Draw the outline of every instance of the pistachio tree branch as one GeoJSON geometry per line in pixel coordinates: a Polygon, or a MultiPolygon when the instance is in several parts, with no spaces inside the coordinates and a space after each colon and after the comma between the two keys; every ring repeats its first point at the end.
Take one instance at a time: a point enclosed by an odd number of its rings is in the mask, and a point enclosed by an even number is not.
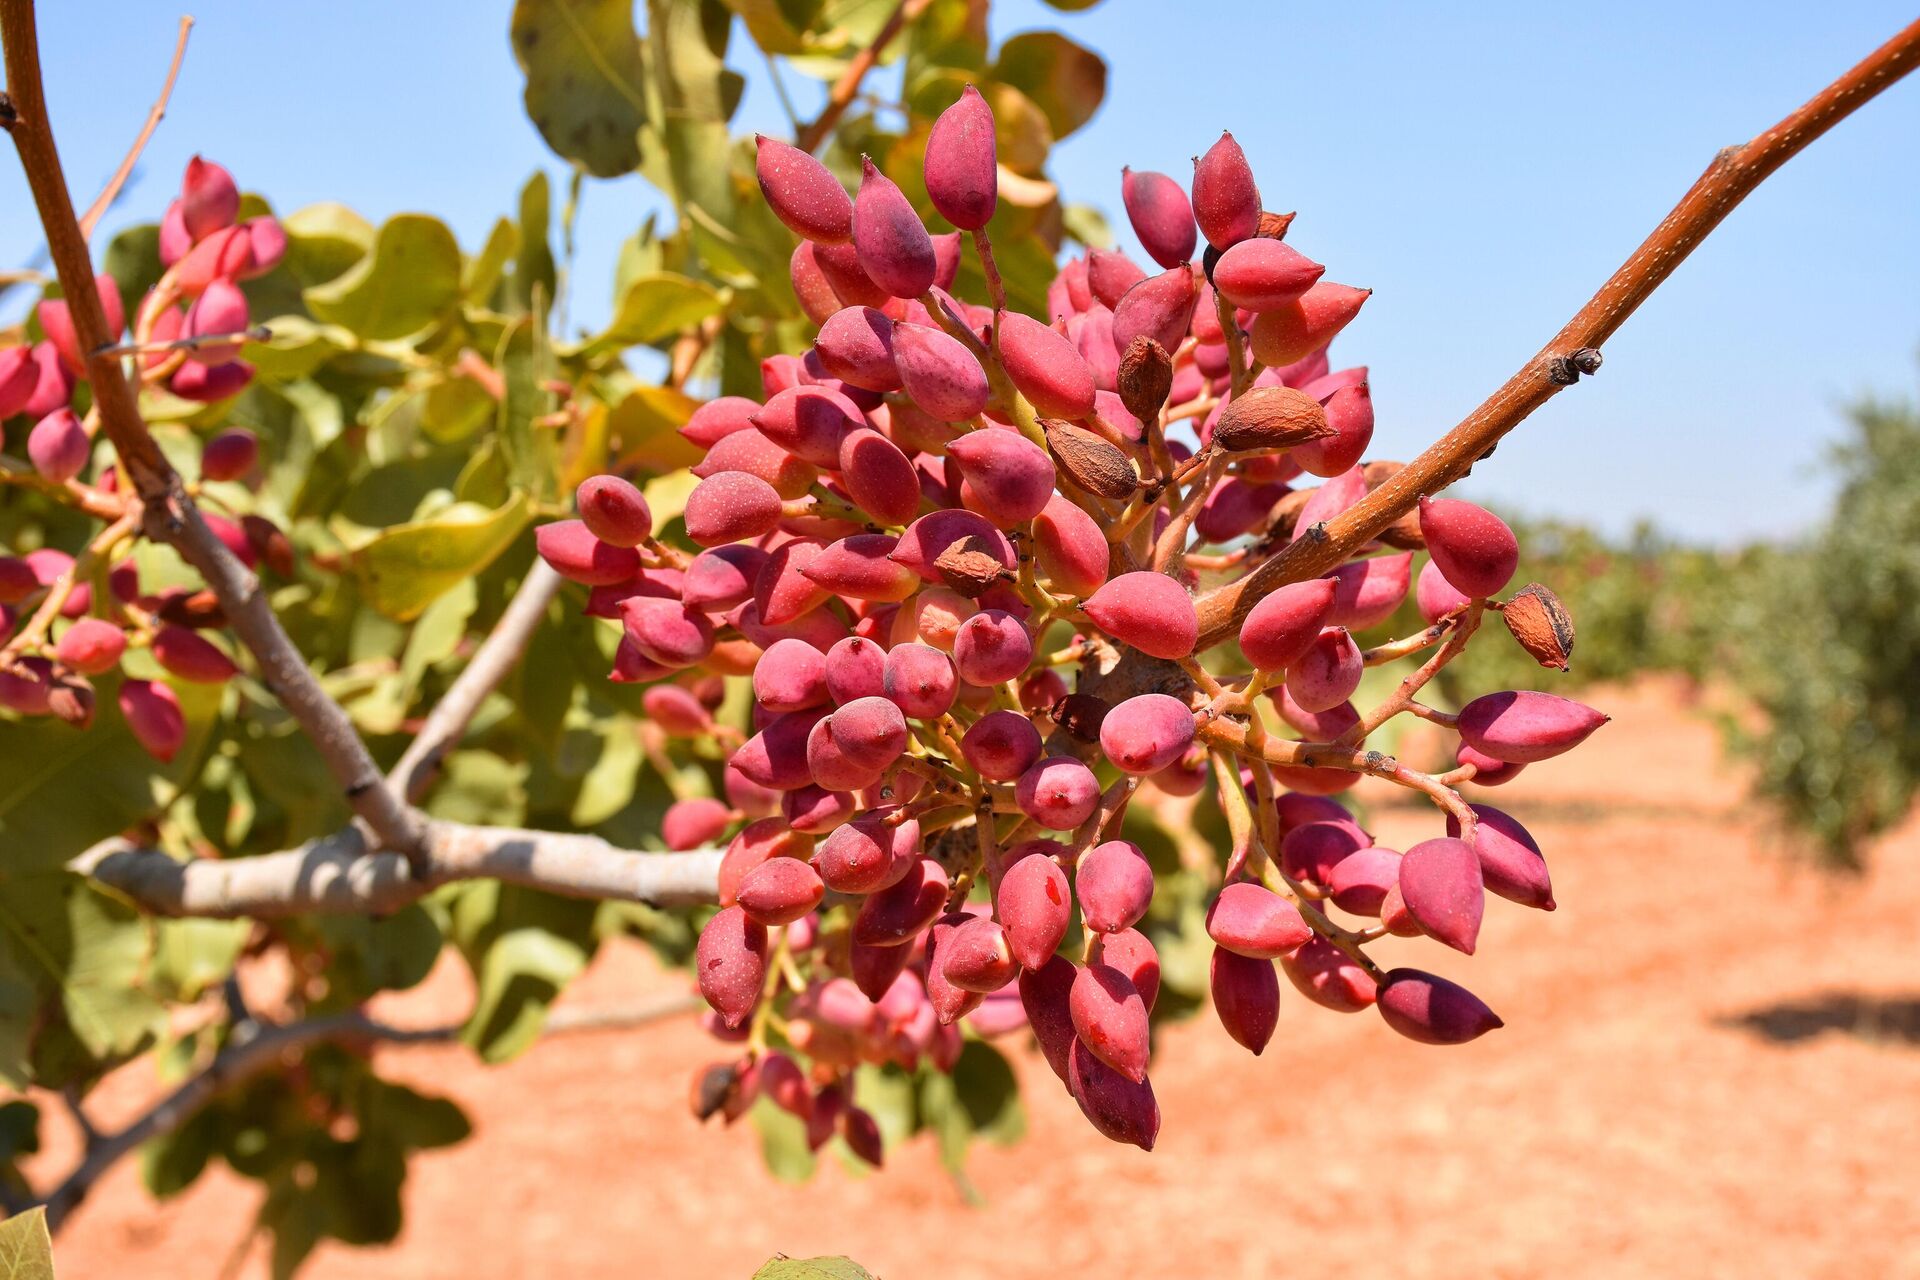
{"type": "Polygon", "coordinates": [[[1435,494],[1464,477],[1501,439],[1566,386],[1598,367],[1599,348],[1746,196],[1795,154],[1920,64],[1920,23],[1918,19],[1773,127],[1749,141],[1720,151],[1688,192],[1639,247],[1553,339],[1459,425],[1353,507],[1317,527],[1240,581],[1215,591],[1199,601],[1201,649],[1217,644],[1233,635],[1254,604],[1277,587],[1324,574],[1354,554],[1412,508],[1420,496],[1435,494]]]}
{"type": "Polygon", "coordinates": [[[143,506],[143,527],[148,536],[173,546],[204,579],[219,601],[231,628],[256,659],[260,677],[315,744],[355,812],[385,846],[409,854],[419,845],[423,829],[420,815],[384,785],[379,771],[344,710],[327,695],[273,613],[258,581],[209,528],[150,433],[119,359],[106,351],[113,340],[97,290],[86,240],[76,218],[46,110],[33,0],[0,0],[0,32],[7,82],[4,125],[19,154],[82,349],[87,352],[88,375],[101,424],[143,506]]]}
{"type": "MultiPolygon", "coordinates": [[[[49,1231],[58,1231],[106,1171],[147,1142],[173,1132],[227,1090],[299,1054],[326,1043],[413,1045],[449,1043],[459,1039],[463,1023],[417,1028],[393,1027],[358,1010],[254,1028],[248,1034],[238,1035],[206,1065],[154,1105],[112,1134],[97,1135],[77,1165],[44,1198],[49,1231]]],[[[677,993],[619,1008],[556,1009],[548,1016],[548,1032],[637,1027],[689,1012],[700,1005],[698,998],[677,993]]]]}
{"type": "Polygon", "coordinates": [[[177,860],[163,852],[115,840],[94,846],[68,865],[156,916],[271,919],[297,915],[387,914],[411,903],[442,884],[490,878],[571,897],[682,906],[716,900],[721,849],[709,848],[673,854],[620,849],[598,836],[429,821],[413,862],[394,852],[370,847],[356,826],[295,849],[253,857],[177,860]]]}
{"type": "Polygon", "coordinates": [[[906,24],[919,17],[931,4],[931,0],[901,0],[871,43],[858,52],[829,91],[829,98],[820,115],[797,133],[795,145],[804,151],[813,152],[828,135],[858,94],[862,83],[889,44],[906,24]]]}
{"type": "Polygon", "coordinates": [[[175,48],[161,92],[151,108],[143,126],[118,168],[79,222],[82,237],[89,239],[98,223],[117,198],[151,138],[163,118],[182,65],[194,19],[184,15],[180,18],[175,48]]]}
{"type": "Polygon", "coordinates": [[[459,740],[481,704],[517,664],[563,581],[544,560],[536,558],[496,625],[431,712],[423,726],[388,775],[388,787],[405,802],[418,801],[442,757],[459,740]]]}

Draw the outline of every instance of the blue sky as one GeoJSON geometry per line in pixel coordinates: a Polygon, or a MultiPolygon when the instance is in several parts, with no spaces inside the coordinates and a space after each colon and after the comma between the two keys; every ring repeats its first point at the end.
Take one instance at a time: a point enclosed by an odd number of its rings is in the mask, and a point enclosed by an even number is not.
{"type": "MultiPolygon", "coordinates": [[[[1188,174],[1189,158],[1230,127],[1248,151],[1268,207],[1301,211],[1289,242],[1330,266],[1330,277],[1377,290],[1334,354],[1372,367],[1380,455],[1405,457],[1459,419],[1556,330],[1668,209],[1717,149],[1764,128],[1914,16],[1900,4],[1687,3],[1406,5],[1108,1],[1086,14],[1059,14],[1032,0],[996,0],[994,34],[1056,26],[1109,59],[1108,103],[1053,162],[1069,198],[1104,205],[1118,223],[1121,164],[1188,174]]],[[[1920,328],[1920,78],[1890,90],[1766,183],[1614,338],[1601,375],[1560,396],[1480,466],[1461,492],[1535,513],[1563,513],[1617,532],[1644,515],[1687,537],[1721,540],[1788,535],[1822,516],[1832,489],[1818,465],[1847,400],[1869,390],[1911,395],[1920,328]]],[[[337,0],[323,7],[197,0],[198,24],[171,111],[146,155],[140,183],[106,227],[157,215],[194,150],[220,160],[282,209],[337,198],[376,219],[405,209],[437,213],[473,248],[534,166],[562,172],[523,117],[504,0],[337,0]]],[[[63,155],[83,204],[129,144],[163,76],[178,10],[155,0],[43,3],[42,44],[63,155]]],[[[605,316],[615,248],[653,204],[642,182],[593,183],[582,208],[576,322],[605,316]]],[[[0,168],[0,264],[27,262],[39,244],[10,154],[0,168]]],[[[779,129],[781,119],[761,68],[739,44],[733,61],[752,83],[737,128],[779,129]]]]}

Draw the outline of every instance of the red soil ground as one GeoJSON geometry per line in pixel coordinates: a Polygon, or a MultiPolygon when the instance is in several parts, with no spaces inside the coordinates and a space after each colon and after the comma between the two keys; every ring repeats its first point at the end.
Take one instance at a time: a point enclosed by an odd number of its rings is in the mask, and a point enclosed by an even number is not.
{"type": "MultiPolygon", "coordinates": [[[[1151,1156],[1098,1139],[1034,1054],[1015,1050],[1031,1120],[1028,1140],[1012,1149],[977,1148],[970,1168],[990,1207],[966,1209],[924,1141],[890,1153],[887,1174],[857,1179],[830,1160],[812,1186],[783,1186],[763,1172],[751,1132],[697,1128],[685,1110],[686,1078],[715,1051],[691,1022],[553,1037],[507,1067],[486,1070],[455,1047],[388,1051],[391,1072],[462,1101],[476,1124],[469,1143],[416,1161],[408,1184],[406,1232],[388,1251],[323,1247],[305,1274],[315,1277],[745,1277],[771,1254],[848,1253],[888,1280],[1302,1275],[1334,1268],[1410,1278],[1920,1277],[1920,825],[1881,846],[1870,878],[1836,883],[1783,862],[1707,728],[1666,683],[1595,697],[1618,718],[1574,759],[1537,767],[1498,795],[1546,845],[1562,907],[1549,915],[1494,903],[1475,961],[1402,941],[1380,950],[1466,980],[1506,1018],[1507,1028],[1463,1049],[1427,1049],[1395,1038],[1370,1014],[1342,1018],[1287,995],[1280,1033],[1261,1059],[1246,1055],[1207,1018],[1173,1028],[1157,1045],[1154,1072],[1165,1124],[1151,1156]],[[1767,1034],[1740,1020],[1767,1011],[1767,1034]]],[[[245,1233],[259,1193],[254,1185],[215,1169],[174,1203],[155,1205],[128,1161],[98,1188],[55,1245],[61,1277],[212,1277],[245,1233]]],[[[626,1002],[675,984],[633,949],[607,953],[568,999],[581,1007],[626,1002]]],[[[466,990],[450,967],[385,1012],[418,1024],[459,1015],[466,990]]],[[[108,1084],[106,1119],[130,1113],[158,1087],[139,1065],[108,1084]]],[[[1396,807],[1373,824],[1389,846],[1433,833],[1427,813],[1396,807]]],[[[264,1246],[255,1245],[240,1273],[265,1275],[264,1246]]]]}

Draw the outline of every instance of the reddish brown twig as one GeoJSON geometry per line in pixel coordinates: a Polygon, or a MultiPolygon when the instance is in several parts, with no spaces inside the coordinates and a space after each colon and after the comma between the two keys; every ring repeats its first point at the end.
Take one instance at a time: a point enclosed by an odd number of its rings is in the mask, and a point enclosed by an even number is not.
{"type": "Polygon", "coordinates": [[[857,54],[830,90],[828,101],[818,117],[798,132],[794,145],[810,153],[819,146],[858,95],[861,84],[877,62],[885,48],[904,27],[927,9],[932,0],[902,0],[872,42],[857,54]]]}
{"type": "Polygon", "coordinates": [[[118,168],[96,199],[79,221],[81,236],[89,240],[96,226],[117,197],[164,115],[182,64],[194,18],[183,15],[180,20],[176,44],[166,78],[159,96],[153,104],[143,127],[118,168]]]}
{"type": "Polygon", "coordinates": [[[1458,480],[1504,436],[1581,373],[1597,367],[1598,349],[1749,193],[1796,153],[1920,64],[1920,21],[1916,21],[1772,128],[1744,144],[1724,149],[1663,221],[1554,339],[1460,424],[1359,503],[1325,524],[1324,536],[1301,538],[1240,582],[1215,591],[1199,602],[1202,648],[1230,638],[1255,602],[1278,586],[1315,577],[1333,569],[1413,507],[1419,496],[1435,494],[1458,480]]]}

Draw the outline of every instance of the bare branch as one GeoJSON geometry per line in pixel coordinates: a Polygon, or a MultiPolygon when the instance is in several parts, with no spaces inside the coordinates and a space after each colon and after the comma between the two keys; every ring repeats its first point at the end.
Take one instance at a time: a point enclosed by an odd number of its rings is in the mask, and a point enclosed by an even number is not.
{"type": "Polygon", "coordinates": [[[0,0],[0,26],[11,111],[7,130],[18,151],[82,349],[88,352],[88,373],[100,421],[144,507],[144,528],[149,537],[172,544],[212,588],[233,631],[255,656],[262,678],[314,743],[357,814],[385,846],[412,854],[423,832],[420,816],[384,786],[378,769],[344,711],[328,697],[273,614],[257,580],[208,527],[142,420],[135,391],[117,358],[105,352],[114,335],[108,330],[85,238],[76,219],[46,110],[32,0],[0,0]]]}
{"type": "MultiPolygon", "coordinates": [[[[245,1035],[238,1035],[205,1067],[133,1121],[111,1135],[91,1135],[84,1158],[45,1198],[49,1231],[57,1231],[106,1171],[146,1142],[173,1132],[226,1090],[320,1044],[343,1041],[400,1045],[438,1044],[456,1041],[464,1028],[461,1023],[424,1028],[401,1028],[377,1021],[356,1011],[261,1028],[245,1035]]],[[[702,1005],[696,996],[669,994],[648,1001],[605,1009],[563,1007],[550,1013],[545,1027],[551,1033],[638,1027],[688,1012],[702,1005]]]]}
{"type": "Polygon", "coordinates": [[[80,855],[69,867],[124,895],[151,913],[168,916],[276,918],[304,914],[384,914],[401,908],[439,885],[475,879],[495,879],[573,897],[681,905],[715,901],[721,849],[658,854],[619,848],[597,836],[430,821],[418,857],[426,872],[417,878],[404,858],[392,852],[369,850],[359,829],[352,827],[298,849],[254,857],[178,861],[162,852],[111,840],[80,855]]]}
{"type": "Polygon", "coordinates": [[[388,775],[388,787],[409,803],[419,799],[444,753],[459,740],[485,697],[495,689],[519,660],[563,581],[545,561],[536,558],[491,634],[474,653],[467,666],[441,698],[416,737],[388,775]]]}
{"type": "Polygon", "coordinates": [[[1277,587],[1324,574],[1355,553],[1413,507],[1419,497],[1436,493],[1459,480],[1509,432],[1596,362],[1599,348],[1750,192],[1794,155],[1920,64],[1920,21],[1916,21],[1772,128],[1745,144],[1724,149],[1663,221],[1551,342],[1459,425],[1353,507],[1325,523],[1325,538],[1301,538],[1241,581],[1216,591],[1199,601],[1201,649],[1230,638],[1256,602],[1277,587]]]}
{"type": "Polygon", "coordinates": [[[89,240],[97,224],[115,201],[164,115],[182,64],[194,18],[183,15],[180,19],[175,49],[161,92],[151,108],[144,125],[118,168],[78,223],[82,237],[89,240]]]}

